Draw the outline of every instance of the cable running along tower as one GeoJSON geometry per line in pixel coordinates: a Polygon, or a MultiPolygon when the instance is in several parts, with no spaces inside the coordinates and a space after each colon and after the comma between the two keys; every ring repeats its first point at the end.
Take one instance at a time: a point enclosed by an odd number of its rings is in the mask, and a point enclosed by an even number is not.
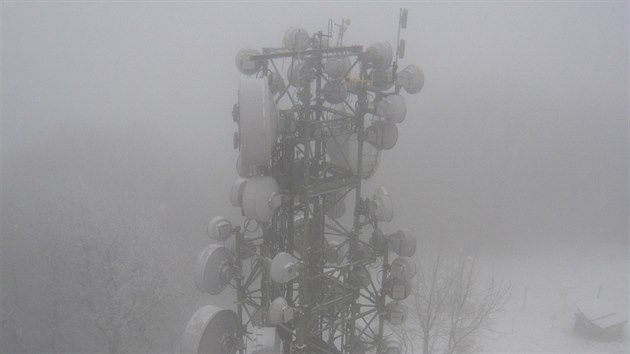
{"type": "Polygon", "coordinates": [[[386,189],[381,187],[363,196],[362,181],[371,177],[375,171],[381,151],[392,149],[398,140],[398,126],[405,118],[407,111],[402,91],[412,94],[419,93],[424,83],[423,70],[412,64],[399,71],[398,60],[404,58],[405,42],[399,38],[407,23],[407,10],[401,8],[395,49],[387,42],[377,42],[368,47],[343,45],[343,35],[351,22],[346,19],[337,24],[329,21],[327,30],[312,34],[300,28],[290,28],[284,35],[282,48],[244,49],[236,55],[236,67],[246,77],[241,79],[233,117],[239,128],[234,135],[234,147],[240,151],[237,166],[239,177],[231,188],[231,204],[242,209],[243,222],[236,226],[224,217],[213,217],[208,226],[209,235],[214,241],[197,258],[195,280],[198,290],[212,295],[234,290],[235,310],[207,305],[192,315],[184,333],[182,347],[183,353],[401,353],[404,345],[388,328],[403,323],[407,312],[401,302],[410,294],[416,266],[412,259],[417,245],[414,236],[406,229],[385,235],[379,225],[393,220],[393,202],[386,189]],[[289,63],[286,76],[279,69],[279,62],[289,63]]]}

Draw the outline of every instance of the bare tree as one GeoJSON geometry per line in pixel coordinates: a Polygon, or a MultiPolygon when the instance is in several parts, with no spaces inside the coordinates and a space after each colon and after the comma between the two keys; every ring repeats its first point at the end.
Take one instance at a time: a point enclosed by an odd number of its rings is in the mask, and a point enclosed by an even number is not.
{"type": "Polygon", "coordinates": [[[141,245],[129,241],[134,237],[128,233],[119,231],[106,237],[83,239],[83,273],[81,278],[82,300],[89,312],[89,316],[101,337],[105,340],[108,352],[112,354],[127,353],[147,340],[146,331],[149,324],[147,318],[165,297],[162,280],[158,272],[151,272],[146,263],[146,258],[142,254],[141,245]]]}
{"type": "Polygon", "coordinates": [[[452,283],[453,287],[450,298],[450,304],[448,314],[448,342],[446,352],[450,354],[456,352],[473,351],[476,339],[482,331],[491,331],[491,326],[494,315],[503,308],[508,297],[510,288],[506,286],[499,286],[493,277],[481,290],[477,277],[475,266],[475,259],[471,257],[465,257],[460,263],[452,283]]]}
{"type": "Polygon", "coordinates": [[[417,280],[413,298],[416,318],[411,322],[421,331],[412,331],[411,338],[422,339],[423,354],[427,354],[431,352],[436,338],[438,338],[445,315],[444,308],[446,304],[451,286],[452,279],[444,274],[444,270],[442,265],[441,253],[438,253],[434,263],[431,268],[426,270],[421,267],[417,273],[417,280]]]}
{"type": "Polygon", "coordinates": [[[467,257],[445,262],[442,254],[438,251],[435,260],[425,269],[421,267],[418,272],[416,286],[412,305],[415,310],[415,318],[408,322],[407,328],[411,338],[422,341],[424,354],[428,354],[434,352],[436,346],[441,348],[440,352],[452,353],[474,351],[477,338],[485,331],[491,330],[492,321],[495,314],[502,309],[509,294],[510,288],[506,286],[501,286],[493,279],[483,286],[477,277],[474,258],[467,257]]]}

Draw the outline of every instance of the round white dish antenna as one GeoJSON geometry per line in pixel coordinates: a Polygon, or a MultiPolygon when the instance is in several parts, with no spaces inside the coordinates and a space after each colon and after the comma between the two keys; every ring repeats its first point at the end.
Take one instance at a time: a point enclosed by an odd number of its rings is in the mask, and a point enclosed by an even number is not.
{"type": "Polygon", "coordinates": [[[366,140],[378,149],[381,150],[387,150],[391,149],[396,145],[398,138],[398,130],[396,124],[388,120],[379,120],[373,122],[371,126],[366,129],[366,140]]]}
{"type": "Polygon", "coordinates": [[[379,187],[377,187],[374,192],[374,196],[378,196],[389,195],[389,193],[387,189],[385,187],[381,186],[379,187]]]}
{"type": "Polygon", "coordinates": [[[299,51],[304,50],[308,48],[310,44],[310,37],[307,31],[301,28],[295,27],[290,27],[285,33],[283,39],[283,43],[284,47],[290,50],[299,51]]]}
{"type": "MultiPolygon", "coordinates": [[[[343,135],[328,139],[326,144],[330,158],[330,163],[340,168],[351,171],[356,175],[358,171],[358,141],[357,134],[353,134],[343,135]]],[[[371,144],[363,143],[363,150],[362,170],[361,177],[365,179],[370,178],[375,172],[378,164],[379,150],[371,144]]]]}
{"type": "Polygon", "coordinates": [[[248,180],[243,190],[242,201],[242,206],[245,216],[255,220],[258,222],[263,223],[270,221],[278,206],[277,202],[278,198],[279,186],[274,178],[267,176],[255,176],[248,180]]]}
{"type": "Polygon", "coordinates": [[[217,244],[212,244],[205,248],[197,259],[195,266],[195,283],[199,291],[213,295],[217,295],[224,290],[234,276],[234,257],[228,248],[217,244]]]}
{"type": "Polygon", "coordinates": [[[208,222],[207,232],[209,237],[214,240],[222,242],[226,240],[231,236],[233,227],[230,221],[224,217],[220,216],[216,216],[208,222]]]}
{"type": "Polygon", "coordinates": [[[232,205],[236,207],[241,207],[242,203],[243,191],[248,180],[245,178],[238,178],[233,184],[231,188],[230,195],[230,200],[232,205]]]}
{"type": "Polygon", "coordinates": [[[417,242],[415,237],[412,233],[410,229],[403,229],[389,236],[388,237],[388,246],[391,251],[397,254],[402,257],[412,257],[415,253],[417,245],[416,244],[417,242]]]}
{"type": "Polygon", "coordinates": [[[415,65],[409,65],[403,70],[397,74],[396,85],[404,88],[406,92],[410,94],[414,94],[420,92],[424,84],[424,75],[422,69],[415,65]]]}
{"type": "Polygon", "coordinates": [[[339,79],[344,79],[351,67],[351,60],[347,57],[331,57],[326,60],[324,66],[324,71],[332,80],[339,79]]]}
{"type": "Polygon", "coordinates": [[[391,196],[387,195],[376,195],[376,193],[373,197],[374,208],[372,211],[373,216],[375,217],[377,221],[384,222],[392,222],[394,214],[393,202],[391,196]]]}
{"type": "Polygon", "coordinates": [[[276,140],[278,115],[278,111],[270,90],[268,83],[268,78],[264,78],[242,79],[240,82],[239,95],[239,105],[240,109],[239,124],[239,133],[241,160],[242,166],[266,166],[270,164],[273,147],[276,140]]]}
{"type": "Polygon", "coordinates": [[[313,66],[309,62],[300,60],[294,60],[288,68],[287,77],[290,85],[295,87],[299,87],[307,85],[315,78],[315,72],[313,66]]]}
{"type": "Polygon", "coordinates": [[[391,65],[393,58],[393,52],[391,44],[388,42],[378,42],[371,45],[366,51],[366,56],[368,62],[373,68],[383,70],[387,69],[391,65]]]}
{"type": "Polygon", "coordinates": [[[182,340],[182,353],[192,353],[196,354],[211,353],[222,353],[231,354],[235,353],[238,347],[236,337],[237,331],[240,321],[234,311],[220,308],[215,306],[208,305],[201,308],[194,313],[187,323],[182,340]]]}
{"type": "Polygon", "coordinates": [[[293,309],[288,304],[287,300],[283,297],[278,297],[272,301],[269,307],[268,316],[269,324],[273,325],[277,325],[281,323],[285,323],[291,321],[293,318],[293,309]]]}
{"type": "Polygon", "coordinates": [[[376,103],[376,114],[395,123],[402,123],[406,116],[407,112],[406,103],[404,97],[400,95],[389,95],[384,97],[376,103]]]}
{"type": "Polygon", "coordinates": [[[328,102],[332,104],[338,104],[344,102],[348,96],[348,92],[346,84],[344,80],[338,80],[334,81],[330,81],[325,84],[322,91],[323,91],[324,99],[328,102]]]}
{"type": "Polygon", "coordinates": [[[298,261],[295,257],[288,253],[284,252],[280,252],[273,258],[270,269],[271,277],[273,282],[282,284],[290,281],[296,278],[299,274],[298,269],[298,261]]]}
{"type": "Polygon", "coordinates": [[[407,280],[413,278],[416,274],[416,264],[412,258],[406,257],[397,257],[392,263],[390,267],[391,272],[392,276],[400,280],[407,280]]]}
{"type": "Polygon", "coordinates": [[[406,318],[407,309],[405,307],[401,302],[397,301],[392,301],[387,303],[385,307],[385,314],[386,312],[385,318],[388,322],[394,325],[399,325],[405,322],[406,318]]]}
{"type": "Polygon", "coordinates": [[[261,54],[258,50],[254,49],[241,49],[237,54],[235,58],[235,63],[238,70],[243,74],[248,75],[252,75],[257,73],[262,67],[260,64],[251,59],[252,56],[260,55],[261,54]]]}
{"type": "Polygon", "coordinates": [[[384,283],[383,287],[384,293],[394,300],[401,301],[407,298],[411,292],[412,288],[411,282],[408,280],[400,280],[390,276],[384,283]]]}

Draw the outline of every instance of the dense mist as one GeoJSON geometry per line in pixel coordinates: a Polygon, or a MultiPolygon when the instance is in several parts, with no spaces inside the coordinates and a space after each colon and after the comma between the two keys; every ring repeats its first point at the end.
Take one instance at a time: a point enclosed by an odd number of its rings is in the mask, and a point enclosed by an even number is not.
{"type": "MultiPolygon", "coordinates": [[[[230,304],[232,295],[226,292],[214,298],[196,291],[192,278],[193,262],[207,242],[206,223],[217,214],[238,220],[242,212],[229,204],[229,189],[237,175],[232,133],[237,129],[231,115],[241,75],[234,66],[234,55],[243,47],[280,47],[284,30],[295,25],[311,31],[326,30],[328,20],[352,19],[343,43],[367,46],[376,40],[395,42],[399,7],[409,8],[409,24],[403,35],[408,50],[400,65],[415,64],[424,69],[425,83],[421,94],[407,97],[408,114],[395,148],[382,154],[376,174],[366,182],[366,191],[386,185],[395,201],[395,220],[387,229],[413,228],[423,258],[438,245],[447,250],[528,262],[538,257],[570,254],[563,266],[569,271],[583,259],[590,260],[607,285],[627,310],[628,256],[628,3],[622,2],[451,2],[447,3],[343,2],[336,3],[238,2],[132,3],[76,2],[2,2],[2,45],[0,311],[4,325],[1,350],[33,353],[169,352],[177,348],[189,314],[204,303],[230,304]],[[114,277],[138,276],[140,285],[123,293],[131,298],[146,298],[128,324],[114,298],[92,296],[107,285],[96,282],[102,271],[114,277]],[[117,344],[99,329],[99,321],[123,321],[117,344]]],[[[505,270],[509,267],[488,261],[488,268],[516,281],[517,292],[547,270],[542,265],[514,266],[519,276],[505,270]]],[[[577,348],[602,352],[600,348],[577,343],[577,348]]],[[[513,347],[521,352],[535,349],[513,347]]],[[[553,278],[556,285],[566,280],[553,278]]]]}

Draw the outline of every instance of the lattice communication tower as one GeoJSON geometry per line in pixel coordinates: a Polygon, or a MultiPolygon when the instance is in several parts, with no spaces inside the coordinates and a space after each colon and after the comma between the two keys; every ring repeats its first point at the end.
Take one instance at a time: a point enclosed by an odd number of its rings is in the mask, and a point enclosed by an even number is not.
{"type": "Polygon", "coordinates": [[[384,187],[377,188],[369,197],[362,197],[362,181],[371,177],[375,171],[381,151],[392,149],[398,140],[398,126],[405,118],[407,111],[401,89],[410,94],[419,93],[424,83],[423,71],[414,64],[398,71],[398,59],[404,58],[405,42],[399,38],[407,23],[407,9],[400,9],[396,49],[387,42],[377,42],[365,49],[361,46],[343,46],[343,35],[350,23],[346,18],[336,25],[329,19],[328,30],[311,34],[302,28],[290,28],[284,35],[282,48],[244,49],[236,55],[236,67],[246,77],[241,80],[233,115],[239,131],[234,134],[234,147],[240,151],[237,166],[238,177],[231,189],[231,204],[242,209],[243,222],[237,227],[224,217],[214,217],[207,227],[213,241],[197,258],[195,282],[200,291],[215,295],[230,287],[235,290],[235,310],[208,305],[201,308],[191,317],[184,332],[182,347],[183,353],[401,353],[405,345],[387,328],[402,324],[407,313],[401,302],[410,294],[416,266],[412,259],[416,246],[415,238],[408,229],[385,235],[378,224],[393,220],[393,200],[384,187]],[[286,76],[279,69],[279,62],[289,63],[286,76]]]}

